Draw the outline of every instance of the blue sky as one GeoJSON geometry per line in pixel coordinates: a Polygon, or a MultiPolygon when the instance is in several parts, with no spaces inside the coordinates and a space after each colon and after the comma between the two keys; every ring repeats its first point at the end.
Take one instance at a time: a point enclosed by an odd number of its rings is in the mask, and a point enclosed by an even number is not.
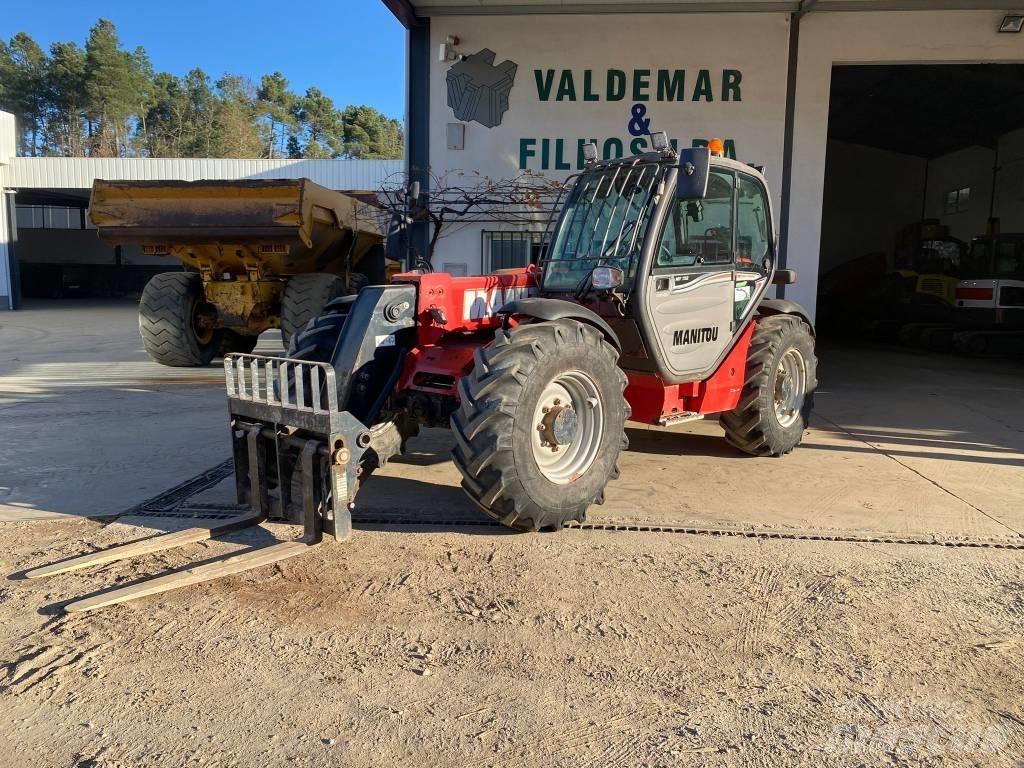
{"type": "Polygon", "coordinates": [[[0,15],[0,37],[7,41],[16,32],[25,31],[46,49],[54,41],[72,40],[83,46],[89,28],[102,16],[114,22],[124,47],[130,50],[141,44],[146,49],[155,69],[181,75],[197,65],[216,79],[225,71],[250,76],[256,83],[262,74],[280,70],[298,93],[315,84],[342,107],[348,104],[370,104],[393,118],[404,117],[404,68],[405,30],[379,0],[294,0],[290,2],[255,0],[244,2],[174,0],[170,2],[90,0],[48,0],[42,3],[9,1],[0,15]]]}

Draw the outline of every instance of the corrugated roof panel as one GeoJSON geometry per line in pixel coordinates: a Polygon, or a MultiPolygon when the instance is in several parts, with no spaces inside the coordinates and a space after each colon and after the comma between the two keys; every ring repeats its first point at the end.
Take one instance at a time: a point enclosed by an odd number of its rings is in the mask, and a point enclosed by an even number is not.
{"type": "Polygon", "coordinates": [[[250,178],[307,178],[320,185],[334,189],[377,189],[386,181],[399,178],[404,168],[402,160],[229,160],[198,158],[33,158],[16,157],[5,171],[4,184],[15,189],[88,189],[96,178],[111,180],[186,180],[216,179],[231,180],[250,178]]]}

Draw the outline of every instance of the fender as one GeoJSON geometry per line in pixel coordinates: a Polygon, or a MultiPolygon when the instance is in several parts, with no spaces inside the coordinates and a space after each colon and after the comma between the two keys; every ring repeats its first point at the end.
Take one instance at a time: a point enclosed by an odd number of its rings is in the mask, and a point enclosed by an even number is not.
{"type": "Polygon", "coordinates": [[[784,314],[790,314],[800,317],[810,328],[812,335],[816,335],[814,325],[805,309],[795,302],[786,299],[766,298],[761,300],[757,308],[757,314],[764,316],[784,314]]]}
{"type": "Polygon", "coordinates": [[[622,348],[617,335],[605,320],[588,308],[576,303],[560,299],[535,297],[514,300],[503,305],[496,313],[506,318],[512,315],[531,317],[540,320],[554,320],[568,318],[589,324],[600,330],[610,344],[621,354],[622,348]]]}

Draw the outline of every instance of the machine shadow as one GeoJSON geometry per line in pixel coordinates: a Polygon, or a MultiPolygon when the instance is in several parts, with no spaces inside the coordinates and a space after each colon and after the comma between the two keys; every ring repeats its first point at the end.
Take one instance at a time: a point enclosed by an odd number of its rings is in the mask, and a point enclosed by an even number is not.
{"type": "Polygon", "coordinates": [[[728,459],[747,459],[752,458],[733,447],[726,441],[724,434],[710,435],[662,430],[626,427],[626,432],[629,442],[628,452],[666,456],[698,456],[728,459]]]}

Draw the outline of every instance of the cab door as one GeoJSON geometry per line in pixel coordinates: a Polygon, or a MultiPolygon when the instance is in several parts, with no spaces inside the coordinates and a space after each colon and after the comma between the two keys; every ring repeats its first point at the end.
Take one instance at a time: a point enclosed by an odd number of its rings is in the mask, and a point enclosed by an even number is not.
{"type": "Polygon", "coordinates": [[[700,201],[673,200],[652,259],[645,292],[647,320],[655,338],[650,341],[658,347],[657,353],[663,362],[663,367],[680,381],[699,379],[711,371],[730,346],[735,328],[736,207],[737,175],[732,170],[713,166],[710,170],[706,197],[700,201]]]}

